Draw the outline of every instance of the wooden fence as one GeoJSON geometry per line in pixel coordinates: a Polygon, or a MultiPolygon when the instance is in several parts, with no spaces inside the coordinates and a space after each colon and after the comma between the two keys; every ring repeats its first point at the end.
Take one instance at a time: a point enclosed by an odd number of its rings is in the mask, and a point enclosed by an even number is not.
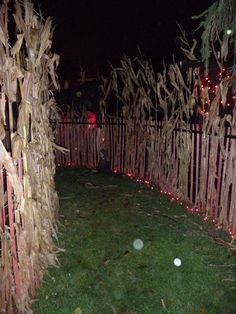
{"type": "Polygon", "coordinates": [[[171,135],[167,137],[162,122],[147,122],[143,125],[130,121],[125,122],[119,119],[108,119],[101,130],[94,125],[83,123],[58,123],[56,143],[69,149],[68,153],[64,154],[58,151],[56,155],[57,166],[81,166],[96,168],[98,161],[100,148],[106,149],[112,170],[116,173],[122,173],[133,177],[137,180],[155,185],[164,193],[170,195],[175,199],[188,203],[187,209],[204,214],[205,219],[212,219],[219,227],[223,226],[228,229],[231,235],[235,233],[236,225],[236,128],[224,127],[213,133],[204,130],[202,125],[191,124],[184,126],[178,125],[172,130],[171,135]]]}

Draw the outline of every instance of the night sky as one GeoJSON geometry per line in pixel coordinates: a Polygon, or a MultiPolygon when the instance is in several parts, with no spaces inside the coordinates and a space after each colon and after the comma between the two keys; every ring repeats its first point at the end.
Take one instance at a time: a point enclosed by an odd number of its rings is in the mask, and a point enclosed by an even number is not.
{"type": "Polygon", "coordinates": [[[93,76],[99,73],[106,71],[110,63],[117,65],[123,54],[133,57],[138,56],[140,51],[144,58],[152,59],[155,68],[158,68],[164,59],[168,63],[172,61],[173,53],[178,60],[179,56],[180,46],[178,37],[180,32],[177,26],[177,21],[190,37],[193,32],[199,23],[191,19],[191,16],[199,14],[212,4],[214,0],[148,0],[144,1],[122,0],[114,1],[116,0],[67,0],[41,0],[36,2],[35,10],[38,10],[39,3],[44,17],[51,16],[56,27],[54,33],[53,50],[61,56],[60,65],[58,71],[61,81],[68,79],[72,82],[76,83],[81,67],[86,71],[87,76],[93,76]]]}

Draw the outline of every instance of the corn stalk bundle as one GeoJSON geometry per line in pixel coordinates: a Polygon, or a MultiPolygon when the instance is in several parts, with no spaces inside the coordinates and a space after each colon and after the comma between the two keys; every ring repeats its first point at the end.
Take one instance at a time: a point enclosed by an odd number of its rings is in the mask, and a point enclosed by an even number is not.
{"type": "Polygon", "coordinates": [[[220,104],[224,109],[227,105],[227,98],[230,93],[235,96],[236,92],[236,71],[235,67],[236,47],[236,2],[232,0],[221,0],[216,2],[198,17],[202,18],[200,25],[203,29],[201,47],[202,60],[205,61],[207,72],[210,59],[218,64],[220,71],[225,67],[228,69],[226,75],[222,78],[218,89],[210,107],[209,112],[205,119],[203,126],[204,141],[202,148],[202,165],[200,175],[200,181],[203,182],[200,189],[197,202],[199,207],[204,208],[207,214],[212,215],[217,219],[218,223],[226,226],[234,231],[236,227],[236,209],[235,204],[236,194],[235,175],[236,161],[235,140],[230,140],[227,136],[234,135],[236,127],[236,106],[234,101],[232,114],[225,114],[223,117],[219,115],[219,108],[220,104]],[[228,128],[224,127],[228,124],[228,128]]]}
{"type": "Polygon", "coordinates": [[[9,16],[8,1],[4,0],[0,9],[0,86],[1,90],[0,109],[0,159],[6,179],[8,197],[0,209],[0,213],[7,215],[0,225],[0,312],[9,312],[17,308],[17,313],[30,313],[31,300],[48,266],[57,264],[57,249],[53,240],[56,236],[56,228],[58,201],[54,183],[55,166],[54,159],[54,136],[49,123],[49,114],[55,104],[50,98],[50,88],[54,85],[57,89],[57,78],[55,72],[58,62],[58,55],[51,53],[52,33],[51,18],[45,20],[34,11],[33,5],[29,0],[20,1],[16,0],[14,13],[15,37],[8,33],[8,20],[9,16]],[[9,147],[4,146],[5,129],[9,127],[11,143],[9,147]],[[12,108],[16,104],[18,108],[18,115],[13,115],[12,108]]]}
{"type": "MultiPolygon", "coordinates": [[[[211,217],[228,228],[236,230],[236,217],[235,198],[236,194],[235,175],[236,162],[235,139],[230,139],[230,135],[235,135],[235,104],[231,114],[220,115],[219,106],[226,107],[227,97],[230,91],[235,95],[236,79],[234,67],[222,78],[208,112],[204,108],[205,99],[209,99],[208,89],[203,89],[201,99],[202,108],[197,108],[201,115],[202,122],[198,124],[191,124],[189,122],[194,113],[199,96],[195,88],[196,82],[201,85],[200,68],[188,68],[184,74],[177,64],[172,64],[161,73],[155,73],[150,62],[138,59],[132,61],[129,57],[124,57],[119,68],[112,69],[110,84],[104,85],[105,103],[109,93],[114,93],[117,98],[123,105],[122,109],[123,119],[126,123],[124,139],[118,141],[125,144],[124,148],[125,152],[122,156],[124,164],[121,168],[124,172],[139,178],[152,181],[163,190],[175,195],[192,204],[193,208],[211,217]]],[[[183,52],[191,60],[196,60],[194,53],[196,40],[191,48],[183,38],[183,52]]],[[[121,155],[112,156],[117,159],[116,165],[121,155]]],[[[114,142],[113,137],[110,142],[111,147],[114,142]]]]}
{"type": "Polygon", "coordinates": [[[126,122],[124,172],[133,174],[138,177],[154,181],[160,188],[171,190],[173,193],[178,194],[185,198],[187,197],[187,176],[191,152],[191,139],[190,132],[185,132],[188,127],[188,120],[190,116],[190,102],[193,96],[193,91],[191,88],[193,76],[190,69],[187,74],[189,81],[185,83],[183,76],[177,64],[172,65],[161,73],[156,74],[151,63],[143,60],[137,59],[133,62],[130,58],[126,57],[121,61],[121,67],[112,70],[111,82],[105,93],[113,92],[123,105],[122,112],[123,118],[126,122]],[[179,133],[174,132],[175,128],[179,128],[179,133]]]}
{"type": "Polygon", "coordinates": [[[220,67],[228,58],[231,49],[232,54],[230,56],[235,66],[236,39],[236,2],[233,0],[220,0],[215,2],[206,10],[200,15],[193,18],[201,18],[202,20],[200,23],[199,27],[203,28],[201,46],[201,53],[203,61],[205,61],[206,65],[206,69],[208,69],[209,61],[213,53],[217,61],[218,59],[220,67]]]}

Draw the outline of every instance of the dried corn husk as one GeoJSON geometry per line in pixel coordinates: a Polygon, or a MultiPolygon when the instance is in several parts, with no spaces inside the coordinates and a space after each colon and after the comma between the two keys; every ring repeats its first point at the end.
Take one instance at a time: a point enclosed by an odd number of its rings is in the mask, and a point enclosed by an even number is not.
{"type": "Polygon", "coordinates": [[[2,252],[0,256],[0,276],[1,280],[0,299],[0,311],[4,312],[11,308],[20,313],[31,313],[30,307],[32,298],[48,266],[57,264],[57,254],[58,250],[53,239],[57,239],[57,220],[58,198],[55,190],[54,177],[55,173],[53,133],[49,121],[49,113],[54,104],[50,97],[50,86],[58,87],[55,69],[58,64],[58,56],[51,52],[52,28],[50,19],[45,20],[34,11],[32,2],[28,0],[20,1],[15,0],[15,31],[17,35],[15,44],[11,47],[8,41],[8,1],[4,0],[1,6],[0,13],[0,81],[1,86],[0,111],[0,171],[7,174],[0,177],[0,189],[1,205],[7,208],[8,219],[3,218],[0,222],[0,237],[2,252]],[[12,102],[19,101],[19,112],[18,117],[13,116],[12,102]],[[5,141],[5,126],[10,129],[9,142],[5,141]],[[9,126],[5,116],[6,109],[9,113],[9,126]],[[13,130],[14,124],[17,129],[13,130]]]}

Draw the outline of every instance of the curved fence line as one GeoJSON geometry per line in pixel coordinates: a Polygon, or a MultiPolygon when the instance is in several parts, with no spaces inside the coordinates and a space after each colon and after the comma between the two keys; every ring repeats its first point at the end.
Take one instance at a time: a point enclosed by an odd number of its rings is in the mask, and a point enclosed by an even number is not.
{"type": "Polygon", "coordinates": [[[116,173],[123,173],[141,180],[151,182],[166,194],[170,194],[188,203],[189,210],[205,214],[205,219],[212,219],[219,227],[223,226],[228,229],[231,235],[235,234],[236,226],[236,180],[235,176],[236,164],[236,128],[229,127],[206,133],[202,126],[197,124],[190,124],[184,128],[180,125],[172,129],[171,137],[165,138],[162,122],[152,122],[142,125],[119,119],[108,119],[101,130],[94,125],[78,122],[59,123],[57,128],[56,143],[69,149],[69,153],[56,152],[56,161],[58,166],[83,166],[96,169],[99,159],[99,151],[105,148],[112,171],[116,173]]]}

